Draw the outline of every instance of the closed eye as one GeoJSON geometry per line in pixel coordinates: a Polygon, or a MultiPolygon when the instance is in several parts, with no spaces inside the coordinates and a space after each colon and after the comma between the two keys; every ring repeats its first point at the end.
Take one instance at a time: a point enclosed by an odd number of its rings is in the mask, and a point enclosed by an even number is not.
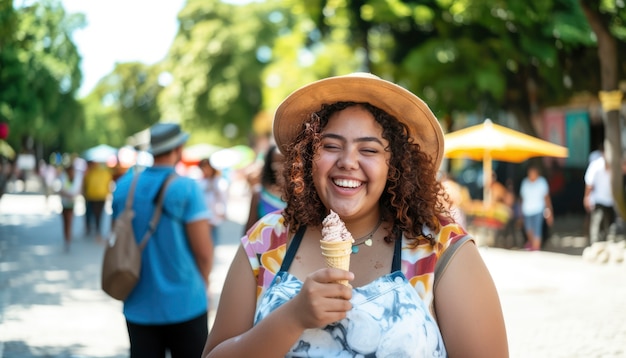
{"type": "Polygon", "coordinates": [[[367,154],[374,154],[379,153],[379,150],[372,148],[365,148],[361,149],[361,151],[367,154]]]}
{"type": "Polygon", "coordinates": [[[339,145],[330,143],[324,143],[326,144],[322,144],[322,148],[328,150],[339,150],[341,147],[339,145]]]}

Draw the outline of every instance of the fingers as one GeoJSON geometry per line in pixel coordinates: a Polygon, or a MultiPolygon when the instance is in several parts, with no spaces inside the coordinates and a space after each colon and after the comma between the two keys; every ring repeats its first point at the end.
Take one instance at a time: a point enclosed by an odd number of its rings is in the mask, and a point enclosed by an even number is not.
{"type": "Polygon", "coordinates": [[[334,268],[327,268],[325,269],[321,269],[312,273],[310,277],[315,281],[321,283],[335,283],[339,281],[352,281],[354,278],[354,273],[345,270],[334,268]]]}
{"type": "Polygon", "coordinates": [[[319,328],[341,320],[345,318],[347,313],[352,307],[349,300],[353,297],[351,288],[336,282],[340,280],[352,280],[355,276],[350,272],[338,269],[333,269],[325,268],[314,272],[308,276],[305,280],[301,290],[294,300],[296,305],[299,318],[303,327],[308,328],[319,328]]]}

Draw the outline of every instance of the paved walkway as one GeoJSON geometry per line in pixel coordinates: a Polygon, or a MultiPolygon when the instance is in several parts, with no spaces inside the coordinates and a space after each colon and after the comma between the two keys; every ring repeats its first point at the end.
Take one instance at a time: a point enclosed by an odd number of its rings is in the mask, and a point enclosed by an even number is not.
{"type": "MultiPolygon", "coordinates": [[[[99,276],[102,247],[91,238],[83,238],[82,207],[78,206],[74,229],[75,237],[70,254],[63,253],[58,197],[51,197],[47,207],[44,197],[39,195],[5,195],[0,201],[0,358],[65,357],[127,358],[128,341],[120,303],[109,298],[99,289],[99,276]]],[[[554,252],[529,252],[481,247],[481,252],[492,273],[501,297],[509,338],[511,357],[626,357],[626,263],[605,265],[585,263],[580,256],[554,252]]],[[[241,215],[247,212],[245,197],[231,205],[230,220],[223,229],[220,242],[216,249],[216,265],[212,275],[211,297],[216,304],[229,263],[234,254],[238,237],[241,232],[241,215]]],[[[556,234],[551,241],[553,251],[562,243],[571,250],[580,246],[581,238],[556,234]]]]}

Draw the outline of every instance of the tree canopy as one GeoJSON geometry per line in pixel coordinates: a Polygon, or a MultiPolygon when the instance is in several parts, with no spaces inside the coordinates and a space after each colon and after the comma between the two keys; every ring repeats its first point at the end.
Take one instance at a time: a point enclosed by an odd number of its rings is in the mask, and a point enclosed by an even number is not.
{"type": "Polygon", "coordinates": [[[624,81],[626,36],[624,6],[608,0],[531,0],[524,2],[497,0],[430,0],[426,1],[376,0],[273,0],[236,5],[216,0],[189,0],[178,15],[179,30],[165,59],[156,65],[132,63],[118,64],[112,73],[102,79],[93,92],[79,102],[75,100],[81,77],[79,69],[80,58],[71,38],[72,31],[86,25],[81,14],[66,14],[57,1],[47,0],[14,7],[11,0],[0,0],[0,18],[4,25],[0,31],[0,119],[11,126],[11,143],[18,147],[24,136],[31,136],[48,148],[76,150],[104,142],[119,146],[130,136],[159,120],[177,121],[193,133],[192,140],[224,145],[244,143],[253,135],[252,129],[269,127],[253,125],[254,118],[270,118],[274,109],[287,94],[296,88],[319,78],[357,71],[368,71],[403,85],[424,99],[447,126],[456,111],[474,112],[486,117],[503,110],[514,112],[527,132],[533,131],[529,121],[534,112],[546,106],[565,103],[572,95],[581,92],[595,93],[601,88],[600,63],[597,51],[598,40],[583,11],[584,4],[599,16],[617,42],[618,80],[624,81]]]}
{"type": "Polygon", "coordinates": [[[14,8],[11,0],[0,0],[0,15],[3,25],[0,36],[0,121],[8,123],[10,128],[9,143],[18,150],[36,148],[24,148],[25,144],[32,142],[28,138],[41,147],[54,148],[71,148],[79,146],[80,139],[73,135],[73,130],[83,130],[84,120],[82,107],[75,97],[81,81],[78,52],[71,38],[71,32],[84,25],[83,15],[67,15],[59,3],[51,0],[41,1],[14,8]]]}

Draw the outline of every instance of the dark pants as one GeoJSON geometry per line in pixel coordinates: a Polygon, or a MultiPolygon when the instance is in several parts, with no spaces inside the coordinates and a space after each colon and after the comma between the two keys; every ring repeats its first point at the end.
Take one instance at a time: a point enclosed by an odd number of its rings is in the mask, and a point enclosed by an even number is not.
{"type": "Polygon", "coordinates": [[[130,358],[164,358],[168,350],[173,358],[201,357],[203,349],[207,339],[208,333],[208,316],[206,312],[200,316],[191,320],[175,324],[165,325],[145,325],[135,324],[127,321],[127,325],[130,341],[130,358]]]}
{"type": "Polygon", "coordinates": [[[615,222],[616,216],[615,209],[611,206],[607,206],[596,204],[591,214],[590,223],[590,244],[601,241],[606,241],[612,224],[615,222]]]}
{"type": "Polygon", "coordinates": [[[92,229],[91,223],[93,219],[95,226],[95,235],[101,235],[100,227],[101,219],[103,211],[105,205],[105,201],[86,201],[85,223],[87,234],[91,234],[91,227],[92,229]]]}

